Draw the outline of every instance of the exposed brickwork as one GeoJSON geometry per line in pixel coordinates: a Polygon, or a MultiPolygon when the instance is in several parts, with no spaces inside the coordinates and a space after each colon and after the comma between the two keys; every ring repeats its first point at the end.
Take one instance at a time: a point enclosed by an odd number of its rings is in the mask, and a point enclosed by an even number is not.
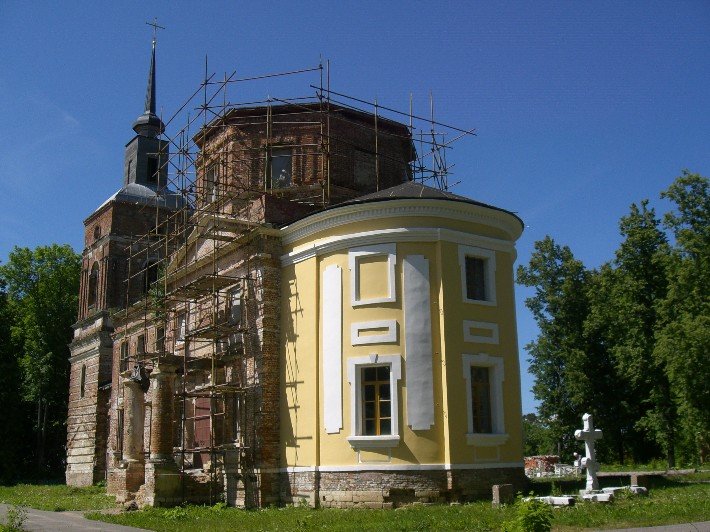
{"type": "Polygon", "coordinates": [[[392,471],[306,472],[281,473],[282,502],[297,504],[304,500],[313,506],[346,508],[350,507],[389,508],[415,503],[438,503],[490,499],[493,484],[508,484],[515,490],[522,490],[528,484],[521,468],[489,468],[479,469],[392,471]]]}

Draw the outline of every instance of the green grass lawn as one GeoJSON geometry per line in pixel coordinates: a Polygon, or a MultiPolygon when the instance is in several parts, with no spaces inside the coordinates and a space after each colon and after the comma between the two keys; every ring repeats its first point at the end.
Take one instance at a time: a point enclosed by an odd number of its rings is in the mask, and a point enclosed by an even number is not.
{"type": "MultiPolygon", "coordinates": [[[[13,486],[0,486],[0,503],[29,507],[52,511],[71,510],[94,510],[87,516],[94,519],[160,531],[174,532],[200,530],[291,530],[295,529],[364,530],[499,530],[504,522],[512,520],[516,514],[516,507],[492,508],[490,502],[484,501],[462,505],[415,506],[392,510],[345,510],[327,509],[315,510],[297,507],[264,509],[248,511],[222,507],[188,506],[169,509],[149,508],[141,511],[110,515],[102,514],[98,510],[116,507],[112,497],[106,496],[104,487],[74,488],[59,484],[20,484],[13,486]]],[[[588,528],[615,528],[656,525],[710,520],[710,486],[706,474],[695,474],[664,480],[654,487],[648,497],[621,497],[610,504],[581,503],[572,508],[554,508],[553,526],[555,530],[567,531],[588,528]]],[[[582,486],[584,482],[539,480],[532,484],[535,491],[541,494],[564,491],[570,493],[582,486]]]]}
{"type": "Polygon", "coordinates": [[[95,486],[83,488],[70,487],[63,484],[18,484],[11,486],[0,486],[0,503],[51,511],[80,510],[98,510],[115,507],[115,498],[105,495],[105,487],[95,486]]]}
{"type": "MultiPolygon", "coordinates": [[[[188,506],[171,509],[149,509],[117,515],[103,515],[97,512],[89,514],[89,518],[160,531],[174,532],[200,530],[292,530],[296,529],[361,530],[500,530],[503,522],[512,520],[516,514],[516,508],[512,506],[496,509],[487,501],[456,506],[419,506],[390,510],[349,510],[294,508],[275,508],[248,511],[221,507],[188,506]]],[[[651,490],[649,497],[621,497],[611,504],[582,503],[572,508],[554,508],[554,530],[580,530],[586,528],[613,528],[704,521],[710,519],[710,483],[667,480],[651,490]]],[[[549,491],[549,487],[536,485],[544,491],[549,491]]]]}

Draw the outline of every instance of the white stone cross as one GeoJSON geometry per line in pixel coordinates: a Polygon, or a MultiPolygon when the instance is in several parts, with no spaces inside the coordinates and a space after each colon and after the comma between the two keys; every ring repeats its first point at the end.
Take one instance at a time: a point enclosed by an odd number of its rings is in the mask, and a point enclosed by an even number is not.
{"type": "Polygon", "coordinates": [[[599,465],[596,461],[595,456],[595,441],[602,438],[602,431],[593,427],[593,419],[591,414],[585,413],[582,418],[584,427],[583,430],[575,430],[575,438],[579,440],[584,440],[585,444],[585,452],[586,456],[579,461],[579,465],[587,469],[587,474],[586,491],[593,491],[599,489],[599,484],[597,476],[599,465]]]}

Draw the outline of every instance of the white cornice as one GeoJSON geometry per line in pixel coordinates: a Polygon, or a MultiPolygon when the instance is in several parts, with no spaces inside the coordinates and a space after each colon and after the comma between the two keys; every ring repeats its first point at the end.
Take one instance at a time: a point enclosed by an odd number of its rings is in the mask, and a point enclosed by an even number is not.
{"type": "Polygon", "coordinates": [[[443,241],[470,246],[476,246],[512,254],[514,261],[516,255],[513,242],[505,240],[441,228],[416,227],[412,228],[406,227],[356,233],[329,238],[309,246],[303,246],[287,254],[281,256],[282,266],[286,266],[306,260],[316,256],[352,247],[397,242],[434,242],[443,241]]]}
{"type": "Polygon", "coordinates": [[[396,217],[436,217],[486,225],[504,231],[513,242],[522,234],[522,228],[518,219],[509,213],[469,203],[428,199],[401,199],[369,203],[350,205],[324,211],[293,223],[282,230],[284,245],[290,245],[313,235],[339,226],[371,220],[396,217]]]}

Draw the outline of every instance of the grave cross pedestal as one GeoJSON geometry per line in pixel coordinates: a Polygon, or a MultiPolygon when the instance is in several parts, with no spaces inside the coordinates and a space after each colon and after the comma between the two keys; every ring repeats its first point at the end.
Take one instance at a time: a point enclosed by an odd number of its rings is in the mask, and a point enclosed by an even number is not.
{"type": "Polygon", "coordinates": [[[599,483],[597,477],[597,473],[599,466],[595,458],[595,441],[602,438],[602,431],[593,427],[593,419],[591,414],[586,413],[582,416],[584,429],[582,430],[575,430],[575,438],[585,442],[585,454],[587,455],[579,460],[579,466],[586,468],[587,474],[586,491],[593,491],[599,489],[599,483]]]}

